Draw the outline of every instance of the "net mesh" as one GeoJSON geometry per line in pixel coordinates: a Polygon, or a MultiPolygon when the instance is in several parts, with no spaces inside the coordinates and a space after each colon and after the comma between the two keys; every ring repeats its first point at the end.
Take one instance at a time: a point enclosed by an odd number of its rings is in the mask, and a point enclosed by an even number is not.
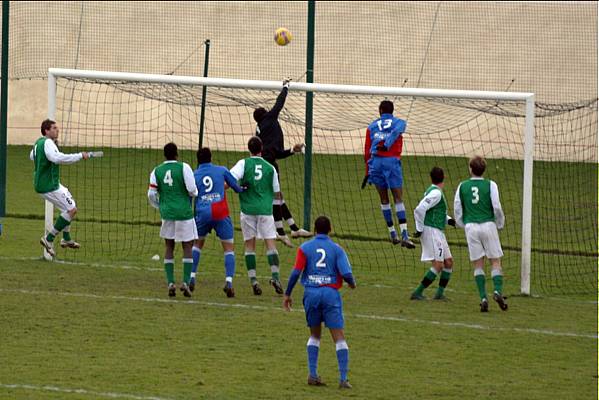
{"type": "MultiPolygon", "coordinates": [[[[63,128],[60,144],[68,151],[97,149],[105,151],[105,158],[62,169],[61,180],[70,187],[81,209],[80,218],[73,230],[83,245],[78,253],[67,253],[66,257],[85,259],[95,258],[100,247],[103,260],[146,259],[159,251],[161,244],[158,237],[159,215],[147,203],[146,192],[150,171],[163,160],[161,148],[167,141],[175,141],[182,150],[180,159],[195,167],[195,150],[198,146],[201,87],[72,79],[58,79],[57,120],[63,128]]],[[[560,105],[537,104],[533,202],[533,226],[532,281],[534,290],[552,292],[573,292],[596,290],[597,231],[596,207],[597,201],[597,101],[560,105]]],[[[498,182],[507,222],[501,238],[505,254],[503,264],[511,279],[519,280],[522,196],[524,103],[430,98],[394,97],[396,115],[408,120],[403,152],[404,196],[410,232],[414,229],[413,210],[430,184],[428,173],[433,166],[441,166],[446,173],[445,192],[451,211],[455,190],[460,182],[468,177],[468,157],[482,153],[488,160],[487,177],[498,182]]],[[[311,218],[324,214],[332,217],[335,239],[349,251],[354,268],[360,270],[383,269],[413,276],[421,276],[420,248],[410,251],[390,244],[375,188],[359,189],[365,171],[363,159],[365,128],[377,115],[378,105],[382,98],[377,96],[315,93],[311,207],[311,218]]],[[[247,156],[246,142],[256,129],[251,115],[256,106],[271,108],[279,92],[211,87],[207,90],[206,118],[203,144],[213,149],[213,162],[231,168],[236,161],[247,156]]],[[[296,155],[280,161],[282,193],[295,219],[300,225],[304,220],[304,156],[296,155]]],[[[291,91],[280,117],[287,147],[304,141],[305,93],[291,91]]],[[[450,228],[446,233],[456,264],[456,277],[470,279],[471,273],[463,231],[450,228]]],[[[228,199],[235,228],[237,243],[241,243],[238,218],[239,208],[237,195],[229,194],[228,199]]],[[[281,265],[292,265],[294,251],[281,250],[281,265]]],[[[206,250],[220,251],[216,238],[210,239],[206,250]]]]}

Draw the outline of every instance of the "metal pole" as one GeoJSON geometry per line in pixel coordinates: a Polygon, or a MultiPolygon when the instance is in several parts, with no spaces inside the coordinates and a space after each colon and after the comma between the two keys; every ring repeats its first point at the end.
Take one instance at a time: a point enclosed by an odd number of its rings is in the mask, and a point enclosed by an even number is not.
{"type": "MultiPolygon", "coordinates": [[[[205,118],[205,111],[207,90],[207,86],[203,86],[202,91],[201,111],[200,118],[199,144],[199,148],[203,148],[203,141],[205,118]]],[[[206,39],[204,43],[205,47],[204,70],[203,76],[208,77],[209,54],[210,46],[210,39],[206,39]]]]}
{"type": "Polygon", "coordinates": [[[6,178],[7,138],[7,126],[8,80],[9,52],[9,0],[3,0],[2,5],[2,51],[1,55],[2,59],[0,75],[1,76],[0,89],[0,234],[2,234],[2,225],[1,218],[5,217],[6,213],[6,178]]]}
{"type": "Polygon", "coordinates": [[[530,295],[531,276],[532,219],[533,175],[535,131],[534,123],[535,117],[535,95],[529,97],[526,101],[525,135],[524,152],[523,202],[522,217],[522,242],[521,265],[521,294],[526,295],[530,295]]]}
{"type": "MultiPolygon", "coordinates": [[[[306,94],[305,121],[305,142],[304,185],[304,216],[303,227],[307,230],[311,230],[311,197],[312,175],[312,140],[313,118],[313,92],[309,91],[306,94]]],[[[307,59],[306,82],[310,84],[314,82],[313,70],[314,66],[315,16],[315,0],[308,0],[308,18],[307,49],[307,59]]]]}

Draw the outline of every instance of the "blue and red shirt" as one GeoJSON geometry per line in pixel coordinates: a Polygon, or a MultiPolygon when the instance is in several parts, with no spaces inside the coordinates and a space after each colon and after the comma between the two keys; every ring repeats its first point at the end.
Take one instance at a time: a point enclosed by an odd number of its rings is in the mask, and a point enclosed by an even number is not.
{"type": "Polygon", "coordinates": [[[396,117],[391,114],[382,114],[379,118],[374,121],[367,127],[364,154],[364,158],[368,169],[368,162],[373,156],[380,157],[390,157],[401,158],[403,139],[402,135],[405,131],[407,125],[406,121],[396,117]],[[376,148],[383,144],[387,150],[383,151],[376,148]]]}
{"type": "Polygon", "coordinates": [[[225,183],[238,193],[242,191],[236,180],[227,168],[209,163],[202,163],[194,172],[194,177],[198,191],[198,195],[195,202],[196,215],[205,220],[212,220],[216,221],[221,220],[229,216],[229,211],[225,191],[225,183]]]}

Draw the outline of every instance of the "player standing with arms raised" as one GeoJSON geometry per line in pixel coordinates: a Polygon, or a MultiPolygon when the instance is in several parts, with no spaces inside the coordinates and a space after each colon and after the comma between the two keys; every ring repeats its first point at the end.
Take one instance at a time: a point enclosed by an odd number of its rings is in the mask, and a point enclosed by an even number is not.
{"type": "Polygon", "coordinates": [[[435,166],[430,172],[432,185],[425,191],[424,196],[414,211],[414,216],[416,228],[416,237],[421,237],[421,246],[422,250],[421,261],[425,262],[432,261],[432,266],[411,296],[411,300],[425,300],[423,292],[436,278],[440,274],[439,286],[434,297],[435,300],[445,300],[444,291],[447,286],[452,273],[453,261],[452,256],[444,232],[446,224],[456,227],[456,221],[447,215],[448,208],[446,199],[443,192],[444,180],[444,170],[435,166]]]}
{"type": "Polygon", "coordinates": [[[272,210],[273,199],[280,198],[280,188],[277,173],[274,167],[261,157],[262,151],[262,141],[255,136],[248,141],[248,147],[251,157],[240,160],[231,170],[232,174],[246,190],[239,194],[241,211],[240,220],[242,233],[245,244],[245,261],[254,295],[261,295],[262,291],[256,278],[256,239],[264,239],[266,245],[268,262],[271,268],[271,278],[270,283],[278,294],[283,294],[283,289],[280,281],[279,262],[279,256],[276,247],[276,230],[272,210]]]}
{"type": "MultiPolygon", "coordinates": [[[[254,110],[253,117],[257,124],[256,131],[256,136],[262,140],[263,146],[263,150],[262,155],[264,159],[274,166],[278,175],[280,172],[276,159],[284,159],[302,151],[304,144],[297,144],[291,149],[284,149],[284,138],[282,129],[278,120],[279,115],[284,106],[288,91],[290,80],[286,78],[283,82],[283,88],[278,96],[274,105],[271,110],[267,110],[261,107],[254,110]]],[[[283,228],[283,217],[291,229],[291,235],[293,238],[302,237],[312,237],[311,233],[297,226],[287,205],[281,193],[281,199],[273,199],[273,215],[275,222],[277,233],[277,238],[289,247],[293,247],[283,228]]]]}
{"type": "Polygon", "coordinates": [[[67,154],[60,152],[56,144],[59,133],[59,129],[55,121],[47,119],[42,122],[40,130],[42,135],[35,143],[30,153],[30,158],[34,163],[34,189],[42,197],[58,208],[61,212],[50,232],[39,240],[50,256],[55,257],[55,251],[53,245],[55,237],[62,231],[63,237],[60,242],[61,247],[77,249],[81,246],[70,237],[70,230],[71,224],[77,212],[76,203],[68,189],[60,183],[59,164],[71,164],[90,157],[90,153],[86,152],[67,154]]]}
{"type": "Polygon", "coordinates": [[[195,201],[195,219],[198,237],[194,244],[192,251],[193,265],[189,287],[192,292],[195,287],[197,269],[200,261],[201,252],[205,243],[205,237],[214,229],[218,237],[221,241],[224,253],[225,281],[224,291],[228,297],[234,297],[233,278],[235,271],[234,236],[233,225],[230,216],[225,191],[225,183],[238,193],[243,191],[227,168],[212,164],[212,155],[209,148],[204,147],[197,151],[198,168],[194,172],[195,182],[198,189],[198,195],[195,201]]]}
{"type": "Polygon", "coordinates": [[[410,239],[409,241],[405,206],[402,200],[403,179],[401,157],[403,139],[402,135],[406,128],[406,121],[393,116],[394,106],[390,100],[383,100],[379,106],[380,117],[374,121],[368,126],[366,134],[364,157],[366,164],[366,171],[368,182],[374,184],[380,197],[381,209],[390,234],[391,242],[410,249],[416,248],[410,239]],[[397,235],[394,225],[388,193],[390,188],[394,199],[396,213],[401,233],[401,240],[397,235]]]}
{"type": "Polygon", "coordinates": [[[494,286],[493,298],[498,304],[501,310],[506,311],[508,306],[502,293],[503,287],[503,275],[501,265],[501,258],[503,254],[499,238],[498,230],[503,229],[505,222],[505,216],[501,206],[498,187],[494,181],[482,178],[486,168],[486,162],[483,157],[476,156],[470,160],[469,165],[471,178],[460,183],[455,194],[454,205],[454,212],[458,227],[464,227],[471,261],[473,263],[475,279],[481,300],[480,307],[481,312],[488,312],[488,303],[484,269],[485,257],[489,259],[492,267],[491,273],[494,286]]]}
{"type": "Polygon", "coordinates": [[[168,287],[168,295],[173,298],[176,294],[176,289],[174,275],[174,250],[176,242],[181,242],[183,250],[183,281],[180,288],[185,297],[191,297],[189,286],[192,267],[192,249],[193,241],[198,237],[190,197],[195,197],[198,193],[192,169],[188,164],[178,161],[178,150],[176,144],[171,142],[164,146],[164,156],[166,160],[151,172],[148,196],[151,205],[159,209],[162,222],[160,235],[165,241],[165,248],[164,265],[168,287]]]}
{"type": "Polygon", "coordinates": [[[344,250],[330,239],[331,224],[329,218],[320,215],[315,222],[316,238],[302,244],[298,250],[294,268],[290,276],[284,299],[283,306],[285,310],[290,311],[292,304],[291,293],[301,274],[301,282],[304,287],[304,295],[303,302],[307,324],[311,335],[307,343],[308,364],[309,370],[308,385],[325,386],[317,372],[318,358],[322,327],[322,322],[330,330],[332,338],[335,343],[340,376],[339,388],[351,388],[348,379],[349,350],[344,335],[344,321],[341,297],[338,290],[342,287],[343,281],[347,282],[350,288],[354,289],[356,285],[348,258],[344,250]]]}

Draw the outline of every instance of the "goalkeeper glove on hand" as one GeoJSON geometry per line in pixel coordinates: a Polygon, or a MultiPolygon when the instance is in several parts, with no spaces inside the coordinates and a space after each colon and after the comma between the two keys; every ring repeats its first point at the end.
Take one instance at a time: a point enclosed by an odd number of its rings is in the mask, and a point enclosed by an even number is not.
{"type": "Polygon", "coordinates": [[[456,220],[452,218],[449,218],[447,222],[447,224],[454,227],[455,229],[456,225],[456,220]]]}
{"type": "Polygon", "coordinates": [[[290,83],[291,79],[292,78],[284,78],[283,83],[283,87],[285,88],[289,88],[290,83]]]}
{"type": "Polygon", "coordinates": [[[417,238],[421,237],[422,233],[423,232],[417,231],[413,233],[412,236],[413,238],[417,238]]]}

